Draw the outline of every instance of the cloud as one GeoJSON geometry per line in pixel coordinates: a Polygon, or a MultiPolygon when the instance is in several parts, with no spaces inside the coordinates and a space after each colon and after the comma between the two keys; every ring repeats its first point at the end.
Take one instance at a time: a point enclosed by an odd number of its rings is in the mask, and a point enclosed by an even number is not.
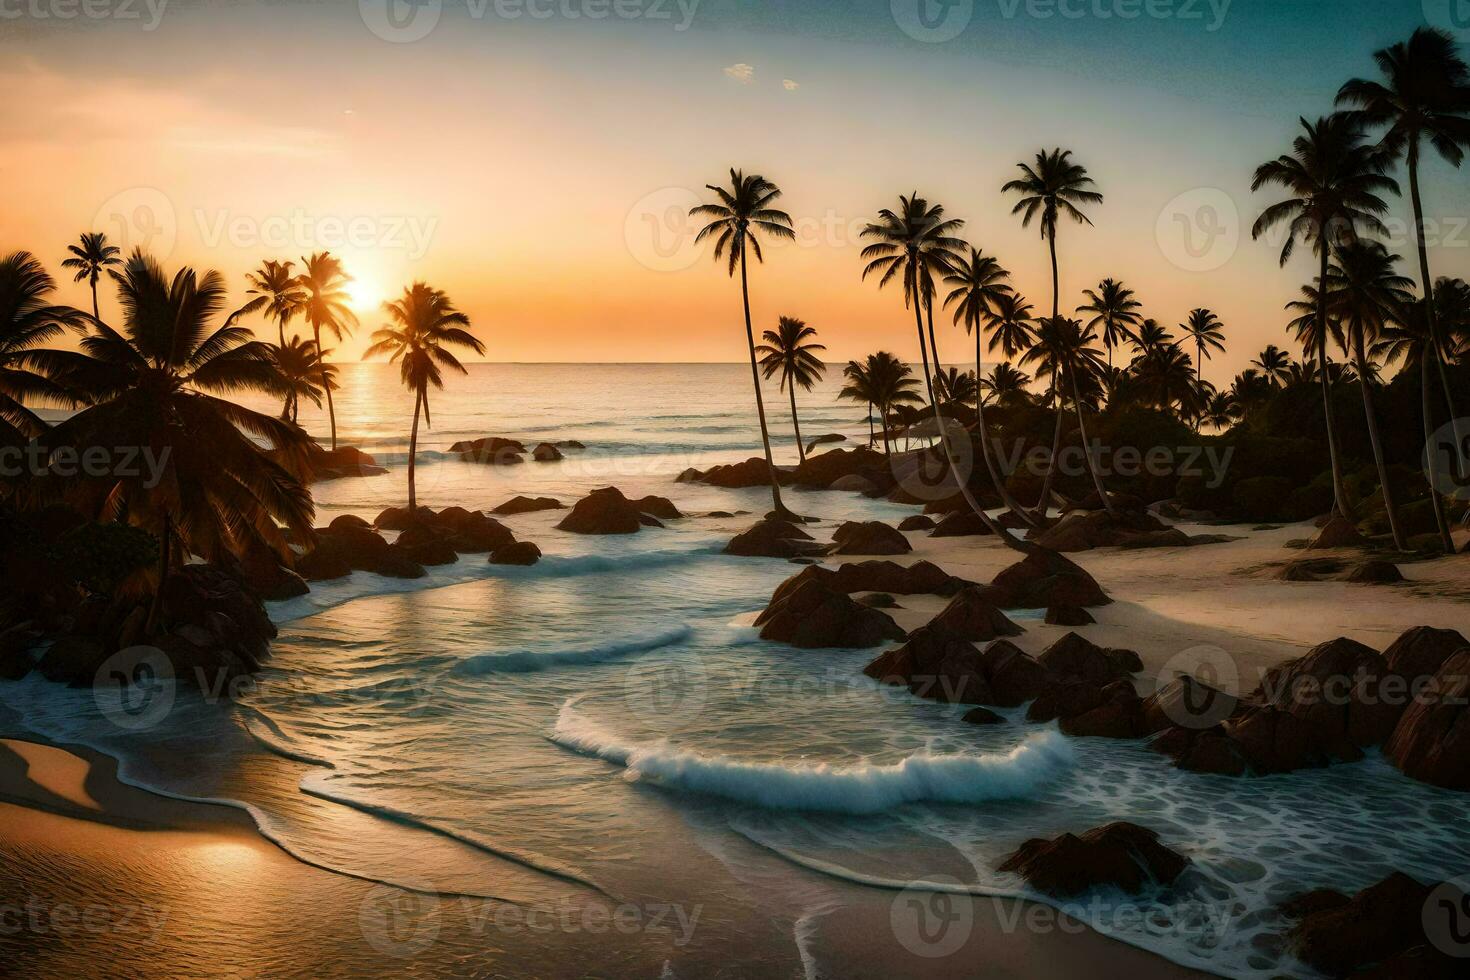
{"type": "Polygon", "coordinates": [[[799,87],[799,83],[790,79],[782,79],[782,85],[786,91],[796,91],[799,87]]]}
{"type": "Polygon", "coordinates": [[[751,65],[743,63],[737,63],[723,68],[723,71],[726,76],[742,84],[748,84],[752,81],[755,68],[751,65]]]}

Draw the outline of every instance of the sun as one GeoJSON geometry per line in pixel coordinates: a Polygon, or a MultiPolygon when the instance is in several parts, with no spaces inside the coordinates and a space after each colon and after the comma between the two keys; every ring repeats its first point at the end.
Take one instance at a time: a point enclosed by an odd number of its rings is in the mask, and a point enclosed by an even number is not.
{"type": "Polygon", "coordinates": [[[348,298],[352,307],[359,311],[368,311],[377,309],[384,302],[385,294],[381,287],[373,279],[357,277],[347,287],[348,298]]]}

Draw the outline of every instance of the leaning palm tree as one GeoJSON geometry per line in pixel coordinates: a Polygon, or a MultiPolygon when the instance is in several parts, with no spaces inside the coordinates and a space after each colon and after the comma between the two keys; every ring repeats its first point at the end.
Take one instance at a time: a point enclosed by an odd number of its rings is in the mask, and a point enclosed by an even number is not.
{"type": "Polygon", "coordinates": [[[1291,360],[1290,354],[1273,344],[1269,344],[1251,364],[1274,387],[1280,387],[1286,376],[1291,360]]]}
{"type": "Polygon", "coordinates": [[[285,390],[283,408],[280,418],[294,423],[298,421],[301,398],[306,398],[319,408],[323,405],[324,390],[321,386],[324,376],[329,390],[336,390],[339,386],[336,380],[337,370],[335,366],[323,363],[330,351],[318,352],[314,341],[292,336],[284,347],[272,346],[271,351],[285,390]]]}
{"type": "Polygon", "coordinates": [[[104,233],[82,233],[79,243],[67,246],[71,256],[61,262],[62,267],[76,270],[73,281],[78,282],[86,280],[90,286],[94,317],[99,317],[97,285],[102,273],[121,263],[120,250],[115,246],[108,244],[104,233]]]}
{"type": "Polygon", "coordinates": [[[14,252],[0,259],[0,442],[14,446],[41,435],[48,426],[33,410],[43,404],[61,408],[76,407],[76,396],[55,379],[59,369],[56,353],[47,347],[68,329],[84,330],[87,318],[81,311],[48,302],[57,284],[31,252],[14,252]]]}
{"type": "MultiPolygon", "coordinates": [[[[1085,375],[1094,381],[1108,369],[1094,345],[1098,339],[1094,329],[1083,327],[1080,321],[1059,317],[1041,319],[1036,345],[1027,352],[1021,363],[1036,363],[1038,377],[1050,377],[1060,430],[1064,401],[1068,396],[1072,399],[1087,467],[1104,509],[1110,516],[1115,516],[1113,505],[1104,487],[1091,453],[1084,412],[1083,384],[1078,377],[1085,375]]],[[[1048,469],[1038,507],[1044,509],[1048,505],[1056,464],[1054,448],[1053,462],[1048,469]]]]}
{"type": "MultiPolygon", "coordinates": [[[[1030,330],[1023,321],[1029,310],[1006,282],[1010,275],[995,258],[971,247],[969,256],[959,255],[951,262],[952,270],[943,281],[952,288],[944,302],[945,307],[955,305],[954,322],[974,335],[976,360],[975,379],[983,374],[983,324],[1005,323],[1006,337],[1001,342],[1008,346],[1022,343],[1020,332],[1030,330]]],[[[1030,515],[1013,499],[993,460],[988,428],[985,423],[981,388],[978,382],[973,386],[976,415],[976,431],[987,472],[1005,507],[1028,524],[1034,523],[1030,515]]]]}
{"type": "Polygon", "coordinates": [[[1077,308],[1077,313],[1093,313],[1094,317],[1085,324],[1089,329],[1100,330],[1100,337],[1107,352],[1108,366],[1113,366],[1113,350],[1124,341],[1132,339],[1131,329],[1139,325],[1141,317],[1136,311],[1143,306],[1135,297],[1135,293],[1119,281],[1109,278],[1101,281],[1097,290],[1083,290],[1089,302],[1077,308]]]}
{"type": "Polygon", "coordinates": [[[1404,312],[1416,301],[1411,291],[1414,281],[1397,274],[1394,264],[1401,260],[1378,243],[1359,241],[1338,248],[1336,263],[1328,270],[1328,301],[1343,326],[1344,353],[1352,358],[1358,375],[1368,432],[1391,532],[1396,547],[1401,551],[1406,549],[1391,491],[1372,396],[1375,371],[1368,353],[1383,340],[1389,327],[1401,322],[1404,312]]]}
{"type": "Polygon", "coordinates": [[[1057,221],[1060,215],[1065,214],[1078,223],[1091,225],[1091,221],[1080,209],[1079,205],[1100,204],[1103,199],[1101,194],[1089,189],[1094,183],[1083,166],[1071,162],[1071,151],[1058,149],[1037,151],[1034,164],[1018,163],[1023,177],[1007,182],[1002,188],[1002,192],[1015,192],[1023,195],[1011,213],[1023,215],[1023,227],[1029,227],[1033,219],[1040,213],[1040,233],[1048,244],[1051,263],[1053,292],[1052,318],[1059,316],[1059,271],[1056,248],[1057,221]]]}
{"type": "Polygon", "coordinates": [[[816,330],[797,318],[781,316],[776,331],[768,330],[763,332],[764,343],[756,348],[756,353],[760,355],[764,379],[769,380],[779,372],[781,389],[789,391],[793,425],[800,462],[805,462],[806,454],[800,430],[795,394],[797,385],[809,392],[825,373],[826,364],[815,353],[826,350],[824,345],[808,342],[818,334],[816,330]]]}
{"type": "MultiPolygon", "coordinates": [[[[357,326],[357,319],[348,306],[346,286],[352,280],[346,274],[339,259],[327,252],[320,252],[303,259],[304,272],[297,278],[304,295],[303,312],[312,328],[314,341],[319,352],[324,350],[322,343],[322,329],[327,328],[339,342],[357,326]]],[[[325,392],[329,416],[331,449],[337,450],[337,433],[334,404],[325,371],[326,361],[322,360],[322,386],[325,392]]]]}
{"type": "MultiPolygon", "coordinates": [[[[263,308],[278,327],[278,346],[284,348],[287,344],[285,330],[287,324],[305,305],[307,297],[300,280],[292,274],[293,262],[266,260],[258,270],[245,274],[250,287],[247,292],[252,298],[246,305],[245,312],[252,313],[263,308]]],[[[314,342],[319,344],[319,330],[314,342]]]]}
{"type": "Polygon", "coordinates": [[[730,172],[730,188],[706,185],[718,197],[718,203],[702,204],[691,209],[690,216],[709,219],[696,236],[696,242],[715,237],[714,257],[717,262],[724,254],[728,256],[728,275],[732,278],[739,267],[747,344],[759,422],[770,481],[774,510],[779,517],[788,514],[781,498],[778,473],[773,459],[760,382],[750,310],[747,267],[747,250],[753,254],[757,262],[763,262],[759,235],[763,233],[779,240],[789,240],[796,237],[788,213],[770,207],[782,193],[777,186],[760,175],[747,175],[732,168],[730,172]]]}
{"type": "MultiPolygon", "coordinates": [[[[1386,237],[1387,231],[1379,217],[1389,208],[1380,194],[1398,191],[1397,184],[1383,173],[1379,154],[1368,144],[1360,122],[1341,113],[1312,122],[1302,119],[1303,132],[1294,140],[1293,151],[1259,166],[1253,176],[1252,191],[1276,184],[1291,196],[1264,209],[1251,230],[1255,239],[1281,224],[1289,228],[1279,259],[1283,267],[1292,257],[1298,239],[1311,245],[1319,260],[1318,283],[1325,282],[1332,252],[1337,245],[1355,238],[1360,228],[1386,237]]],[[[1337,510],[1344,518],[1352,519],[1336,439],[1325,354],[1327,304],[1319,304],[1319,352],[1330,461],[1337,510]]]]}
{"type": "Polygon", "coordinates": [[[1196,348],[1196,379],[1203,382],[1202,367],[1204,361],[1211,358],[1211,350],[1224,352],[1224,324],[1214,312],[1205,308],[1197,308],[1190,311],[1186,320],[1180,327],[1184,332],[1184,339],[1192,340],[1196,348]]]}
{"type": "Polygon", "coordinates": [[[399,363],[402,383],[416,395],[410,438],[408,468],[408,511],[416,513],[416,455],[420,413],[431,427],[428,387],[443,389],[442,366],[467,374],[467,370],[449,348],[458,346],[482,355],[485,345],[469,331],[470,321],[467,315],[455,308],[446,293],[416,281],[399,299],[383,304],[391,323],[374,332],[371,345],[364,353],[364,358],[387,353],[391,363],[399,363]]]}
{"type": "Polygon", "coordinates": [[[297,426],[238,405],[227,396],[242,392],[282,393],[270,349],[231,317],[216,325],[228,295],[221,274],[183,268],[170,279],[157,262],[137,250],[112,277],[116,281],[123,314],[121,331],[95,319],[78,352],[59,352],[65,382],[84,394],[90,406],[54,427],[48,439],[56,446],[142,446],[154,449],[160,468],[156,477],[147,470],[78,479],[64,489],[71,502],[99,520],[123,520],[152,532],[161,540],[159,578],[163,582],[172,563],[193,554],[212,561],[266,547],[283,558],[291,555],[281,524],[300,541],[312,538],[313,503],[303,480],[309,441],[297,426]]]}

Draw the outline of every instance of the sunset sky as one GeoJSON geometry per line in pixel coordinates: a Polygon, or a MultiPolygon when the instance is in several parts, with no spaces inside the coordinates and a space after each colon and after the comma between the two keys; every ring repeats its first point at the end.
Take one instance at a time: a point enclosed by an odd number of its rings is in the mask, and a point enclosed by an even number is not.
{"type": "MultiPolygon", "coordinates": [[[[1312,272],[1306,257],[1278,270],[1276,246],[1249,242],[1248,224],[1273,196],[1248,193],[1252,167],[1288,148],[1300,115],[1325,114],[1341,81],[1375,71],[1370,54],[1432,18],[1447,26],[1451,0],[1233,0],[1151,0],[1168,18],[1100,16],[1150,7],[1142,0],[1062,0],[1065,18],[1049,0],[978,0],[945,8],[956,37],[928,42],[908,0],[772,0],[514,0],[401,6],[405,34],[438,20],[418,41],[383,40],[382,3],[238,3],[93,0],[128,17],[57,19],[69,0],[2,0],[0,11],[0,248],[34,250],[56,273],[66,245],[85,229],[153,249],[171,271],[182,263],[221,269],[243,296],[243,274],[266,258],[295,258],[326,246],[345,258],[365,327],[338,355],[354,360],[366,344],[379,302],[416,278],[444,289],[472,318],[494,361],[733,361],[745,356],[737,286],[693,242],[681,210],[732,165],[763,173],[780,185],[803,240],[771,250],[751,281],[758,330],[785,313],[809,320],[838,362],[880,348],[916,355],[900,295],[861,281],[856,229],[877,210],[914,188],[967,220],[966,237],[1000,258],[1038,309],[1050,304],[1045,249],[1034,229],[1022,229],[1000,187],[1041,145],[1071,147],[1106,195],[1089,228],[1065,224],[1060,235],[1064,310],[1106,275],[1126,280],[1152,316],[1172,326],[1196,305],[1217,310],[1230,333],[1230,353],[1206,366],[1205,376],[1222,382],[1282,333],[1283,305],[1312,272]],[[1187,253],[1175,212],[1223,231],[1213,248],[1187,253]]],[[[1426,209],[1446,241],[1431,254],[1438,274],[1470,275],[1470,180],[1435,160],[1425,168],[1426,209]]],[[[954,329],[940,336],[946,360],[962,360],[973,345],[954,329]]],[[[63,300],[88,305],[85,289],[67,283],[63,300]]]]}

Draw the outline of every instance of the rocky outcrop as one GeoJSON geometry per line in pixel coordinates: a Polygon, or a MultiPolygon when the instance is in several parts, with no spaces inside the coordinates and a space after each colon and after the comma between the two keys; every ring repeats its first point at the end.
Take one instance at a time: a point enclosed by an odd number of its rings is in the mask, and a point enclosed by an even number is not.
{"type": "Polygon", "coordinates": [[[487,437],[470,441],[459,441],[450,446],[449,452],[458,454],[461,460],[492,465],[512,465],[524,463],[523,457],[527,450],[524,444],[516,440],[498,437],[487,437]]]}
{"type": "Polygon", "coordinates": [[[533,459],[538,462],[560,461],[565,458],[563,453],[556,446],[549,443],[543,442],[534,447],[531,454],[533,459]]]}
{"type": "Polygon", "coordinates": [[[811,455],[818,446],[834,443],[846,441],[846,435],[832,433],[821,435],[811,440],[806,447],[806,452],[811,455]]]}
{"type": "Polygon", "coordinates": [[[490,564],[528,566],[533,565],[540,560],[542,554],[538,546],[529,541],[515,541],[507,544],[494,551],[489,558],[490,564]]]}
{"type": "Polygon", "coordinates": [[[834,482],[845,477],[860,476],[875,487],[886,487],[892,484],[892,477],[883,455],[863,446],[849,450],[833,450],[810,456],[791,472],[790,482],[794,485],[815,489],[829,488],[834,482]]]}
{"type": "Polygon", "coordinates": [[[1041,609],[1059,605],[1090,607],[1105,605],[1111,601],[1093,577],[1079,566],[1055,552],[1037,551],[999,573],[987,588],[990,599],[1003,609],[1041,609]]]}
{"type": "Polygon", "coordinates": [[[1080,681],[1100,688],[1117,680],[1128,680],[1132,674],[1142,671],[1142,664],[1138,654],[1130,650],[1101,647],[1074,632],[1070,632],[1046,648],[1037,659],[1059,679],[1065,681],[1080,681]]]}
{"type": "MultiPolygon", "coordinates": [[[[772,471],[764,458],[753,457],[740,463],[716,465],[704,471],[693,468],[687,469],[678,475],[676,482],[699,482],[720,488],[735,489],[770,485],[772,471]]],[[[790,474],[778,468],[775,471],[777,480],[782,486],[791,483],[790,474]]]]}
{"type": "Polygon", "coordinates": [[[905,687],[919,697],[950,703],[1014,707],[1034,698],[1053,683],[1050,673],[1032,658],[1007,641],[997,641],[981,652],[970,642],[940,627],[930,625],[914,631],[903,645],[884,652],[863,669],[866,675],[886,684],[905,687]]]}
{"type": "Polygon", "coordinates": [[[419,524],[404,530],[389,548],[392,552],[424,566],[440,566],[456,563],[458,555],[450,540],[452,532],[435,525],[419,524]]]}
{"type": "Polygon", "coordinates": [[[614,486],[593,491],[574,505],[571,511],[556,527],[573,533],[595,535],[628,534],[636,533],[644,526],[662,526],[656,519],[645,515],[614,486]]]}
{"type": "Polygon", "coordinates": [[[1188,537],[1183,532],[1167,533],[1172,530],[1153,515],[1142,509],[1131,510],[1119,508],[1114,515],[1103,511],[1069,513],[1054,525],[1033,536],[1038,545],[1059,552],[1080,552],[1100,547],[1117,546],[1136,539],[1155,542],[1144,546],[1188,545],[1188,537]]]}
{"type": "Polygon", "coordinates": [[[848,521],[839,526],[833,534],[833,544],[828,553],[835,555],[897,555],[910,553],[912,548],[907,539],[901,532],[879,521],[858,522],[848,521]]]}
{"type": "Polygon", "coordinates": [[[730,541],[724,549],[725,554],[749,557],[768,557],[791,558],[815,556],[824,553],[825,547],[817,543],[803,529],[788,521],[770,518],[759,521],[730,541]]]}
{"type": "Polygon", "coordinates": [[[1356,641],[1341,637],[1313,648],[1306,656],[1270,669],[1251,701],[1289,713],[1309,726],[1321,747],[1336,757],[1351,761],[1361,757],[1361,749],[1382,743],[1392,732],[1404,707],[1403,699],[1384,696],[1383,679],[1388,671],[1386,660],[1378,652],[1356,641]]]}
{"type": "Polygon", "coordinates": [[[1157,833],[1131,823],[1115,822],[1086,832],[1081,835],[1065,834],[1054,839],[1030,839],[1003,861],[998,870],[1018,874],[1037,890],[1057,898],[1070,898],[1096,888],[1110,886],[1135,894],[1150,884],[1170,885],[1189,866],[1189,861],[1160,842],[1157,833]]]}
{"type": "Polygon", "coordinates": [[[865,648],[879,645],[888,640],[903,639],[905,634],[890,617],[878,610],[863,606],[844,593],[833,590],[816,581],[808,581],[770,604],[756,621],[761,638],[786,643],[803,648],[865,648]]]}
{"type": "Polygon", "coordinates": [[[256,546],[248,549],[239,564],[239,572],[248,588],[262,599],[268,601],[288,599],[309,593],[309,587],[301,575],[287,566],[275,552],[265,546],[256,546]]]}
{"type": "Polygon", "coordinates": [[[565,509],[565,505],[554,498],[546,497],[531,497],[519,495],[508,500],[494,508],[491,513],[506,516],[548,510],[565,509]]]}
{"type": "Polygon", "coordinates": [[[974,641],[989,641],[1004,637],[1020,635],[1024,630],[1012,621],[986,597],[984,591],[978,587],[969,586],[957,593],[943,610],[932,619],[930,625],[944,629],[964,639],[974,641]]]}
{"type": "Polygon", "coordinates": [[[1310,549],[1325,549],[1362,546],[1366,542],[1353,522],[1341,516],[1333,516],[1322,527],[1317,535],[1306,545],[1310,549]]]}
{"type": "Polygon", "coordinates": [[[350,446],[340,446],[335,449],[326,449],[314,444],[308,452],[307,462],[309,479],[313,482],[318,482],[351,477],[362,477],[386,474],[387,470],[378,464],[372,455],[350,446]]]}
{"type": "Polygon", "coordinates": [[[1324,889],[1291,900],[1281,906],[1282,913],[1297,920],[1287,932],[1288,947],[1301,961],[1327,976],[1372,976],[1386,978],[1426,978],[1463,976],[1464,961],[1455,962],[1446,952],[1437,948],[1425,931],[1426,905],[1435,889],[1399,872],[1351,896],[1324,889]]]}
{"type": "Polygon", "coordinates": [[[1071,627],[1088,625],[1095,623],[1095,619],[1085,608],[1074,606],[1063,606],[1048,607],[1044,619],[1045,624],[1071,627]]]}
{"type": "Polygon", "coordinates": [[[913,515],[902,520],[898,526],[899,531],[919,531],[932,530],[936,525],[933,519],[925,515],[913,515]]]}
{"type": "Polygon", "coordinates": [[[1452,789],[1470,790],[1470,648],[1463,648],[1443,662],[1430,681],[1422,687],[1400,718],[1384,749],[1385,756],[1410,778],[1452,789]]]}
{"type": "Polygon", "coordinates": [[[647,496],[629,501],[638,512],[663,520],[683,519],[684,515],[668,498],[653,495],[647,496]]]}
{"type": "Polygon", "coordinates": [[[820,581],[829,588],[845,593],[864,592],[879,592],[904,595],[919,594],[953,595],[969,583],[950,575],[931,562],[921,561],[908,566],[885,560],[872,560],[858,563],[845,563],[835,569],[817,565],[807,567],[778,586],[773,595],[773,601],[792,589],[811,580],[820,581]]]}
{"type": "Polygon", "coordinates": [[[930,532],[930,536],[935,538],[988,535],[993,533],[980,516],[967,509],[952,512],[943,518],[930,532]]]}

